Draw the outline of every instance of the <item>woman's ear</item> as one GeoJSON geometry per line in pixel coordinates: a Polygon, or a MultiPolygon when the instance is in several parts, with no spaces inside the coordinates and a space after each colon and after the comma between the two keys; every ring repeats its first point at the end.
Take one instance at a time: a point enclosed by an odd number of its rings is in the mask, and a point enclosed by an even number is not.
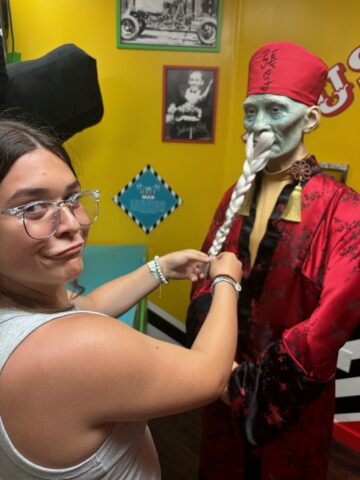
{"type": "Polygon", "coordinates": [[[305,115],[304,123],[304,127],[303,129],[304,133],[308,133],[316,129],[320,122],[321,113],[319,107],[317,106],[311,106],[307,111],[305,115]]]}

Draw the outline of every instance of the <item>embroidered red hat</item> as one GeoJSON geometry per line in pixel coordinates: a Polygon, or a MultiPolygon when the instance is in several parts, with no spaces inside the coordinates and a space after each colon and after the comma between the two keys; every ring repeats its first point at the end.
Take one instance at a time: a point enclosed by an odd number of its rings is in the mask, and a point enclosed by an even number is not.
{"type": "Polygon", "coordinates": [[[326,64],[319,58],[304,48],[296,44],[285,42],[272,42],[264,45],[257,50],[253,55],[249,64],[248,86],[247,95],[258,94],[268,94],[283,95],[300,102],[309,105],[316,105],[324,87],[327,78],[328,68],[326,64]]]}

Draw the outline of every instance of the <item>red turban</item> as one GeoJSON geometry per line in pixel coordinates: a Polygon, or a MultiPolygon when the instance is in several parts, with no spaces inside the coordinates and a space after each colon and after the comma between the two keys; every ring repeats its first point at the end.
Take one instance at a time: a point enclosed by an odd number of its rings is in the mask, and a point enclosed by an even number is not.
{"type": "Polygon", "coordinates": [[[247,95],[258,94],[268,94],[283,95],[300,102],[309,105],[316,105],[324,87],[327,78],[328,68],[326,64],[319,58],[300,46],[289,42],[273,42],[264,45],[255,52],[250,61],[249,67],[248,86],[247,95]]]}

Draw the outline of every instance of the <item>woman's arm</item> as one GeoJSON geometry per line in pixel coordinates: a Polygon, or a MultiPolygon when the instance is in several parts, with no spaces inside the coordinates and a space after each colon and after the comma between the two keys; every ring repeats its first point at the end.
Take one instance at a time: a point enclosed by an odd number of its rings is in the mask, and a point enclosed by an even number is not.
{"type": "MultiPolygon", "coordinates": [[[[86,295],[73,298],[73,294],[70,291],[70,298],[73,304],[80,309],[94,311],[106,314],[110,316],[117,317],[129,309],[142,298],[147,295],[158,287],[160,283],[153,275],[146,264],[136,270],[128,274],[106,283],[86,295]]],[[[190,249],[168,254],[159,258],[159,265],[167,279],[188,279],[195,281],[203,277],[203,272],[206,265],[209,261],[209,257],[202,252],[190,249]]]]}
{"type": "MultiPolygon", "coordinates": [[[[35,392],[34,401],[36,405],[38,394],[43,405],[49,405],[58,412],[64,412],[66,418],[76,418],[81,424],[101,425],[108,422],[140,420],[170,414],[205,404],[219,396],[227,382],[234,357],[237,338],[237,295],[233,287],[223,281],[215,286],[212,305],[206,320],[191,350],[143,335],[119,321],[103,316],[100,322],[96,315],[79,313],[60,318],[45,325],[27,339],[22,348],[31,345],[37,352],[37,367],[31,377],[32,388],[35,392]],[[39,342],[38,346],[31,342],[39,342]]],[[[232,253],[227,253],[212,262],[211,277],[227,274],[239,282],[241,272],[241,264],[232,253]]]]}

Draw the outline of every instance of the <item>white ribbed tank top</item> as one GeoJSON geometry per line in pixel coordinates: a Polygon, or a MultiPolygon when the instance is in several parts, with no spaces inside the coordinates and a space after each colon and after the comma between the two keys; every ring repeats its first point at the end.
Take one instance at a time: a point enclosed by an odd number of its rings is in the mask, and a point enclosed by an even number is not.
{"type": "MultiPolygon", "coordinates": [[[[160,480],[161,476],[158,458],[151,434],[145,422],[125,422],[117,423],[112,432],[98,451],[79,464],[63,469],[49,469],[33,463],[20,454],[13,445],[5,429],[0,415],[0,480],[66,480],[70,479],[83,480],[160,480]]],[[[0,373],[11,354],[22,341],[37,328],[47,322],[62,316],[78,313],[97,313],[74,310],[54,314],[40,313],[32,313],[14,309],[0,309],[0,373]]]]}

